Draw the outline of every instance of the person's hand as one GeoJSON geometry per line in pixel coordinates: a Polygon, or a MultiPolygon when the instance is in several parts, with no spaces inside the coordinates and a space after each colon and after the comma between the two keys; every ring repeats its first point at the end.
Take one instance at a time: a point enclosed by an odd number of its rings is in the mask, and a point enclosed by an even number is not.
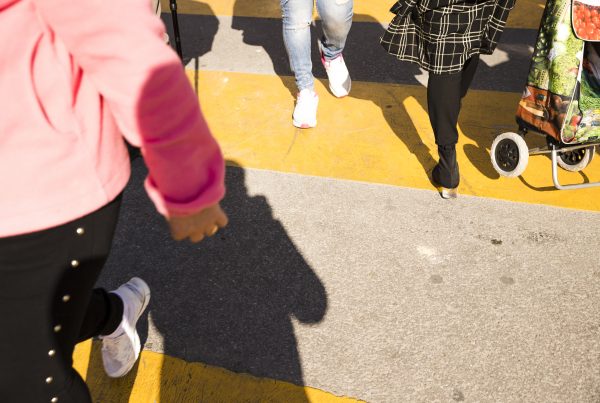
{"type": "Polygon", "coordinates": [[[194,243],[202,241],[204,237],[213,235],[221,228],[225,227],[228,222],[228,218],[218,203],[204,209],[197,213],[189,216],[173,217],[167,218],[171,229],[171,234],[174,239],[179,241],[188,238],[194,243]]]}

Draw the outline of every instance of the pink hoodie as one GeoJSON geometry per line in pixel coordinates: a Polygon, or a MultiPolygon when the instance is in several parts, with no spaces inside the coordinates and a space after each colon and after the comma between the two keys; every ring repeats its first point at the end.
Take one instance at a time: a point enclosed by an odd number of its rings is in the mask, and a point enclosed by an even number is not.
{"type": "Polygon", "coordinates": [[[167,215],[187,215],[219,201],[224,195],[224,165],[222,155],[200,111],[197,99],[175,53],[163,43],[164,26],[151,12],[148,0],[0,0],[0,121],[0,237],[22,234],[57,226],[85,215],[108,203],[122,191],[129,177],[129,159],[121,134],[135,145],[140,145],[150,173],[145,184],[148,193],[160,213],[167,215]]]}

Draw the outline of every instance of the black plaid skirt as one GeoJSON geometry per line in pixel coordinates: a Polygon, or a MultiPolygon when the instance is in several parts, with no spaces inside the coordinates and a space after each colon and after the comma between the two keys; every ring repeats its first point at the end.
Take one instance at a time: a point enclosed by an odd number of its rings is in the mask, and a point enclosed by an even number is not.
{"type": "Polygon", "coordinates": [[[399,0],[390,11],[396,14],[381,39],[381,43],[387,52],[402,60],[416,63],[429,72],[436,74],[457,73],[461,71],[467,60],[476,54],[491,54],[495,48],[506,23],[510,10],[514,7],[515,0],[399,0]]]}

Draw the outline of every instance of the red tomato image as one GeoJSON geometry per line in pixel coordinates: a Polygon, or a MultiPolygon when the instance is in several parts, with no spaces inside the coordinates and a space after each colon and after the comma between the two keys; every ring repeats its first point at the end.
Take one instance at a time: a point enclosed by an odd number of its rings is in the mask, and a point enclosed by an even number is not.
{"type": "Polygon", "coordinates": [[[574,1],[573,18],[573,27],[577,36],[584,40],[600,40],[600,5],[597,6],[574,1]]]}

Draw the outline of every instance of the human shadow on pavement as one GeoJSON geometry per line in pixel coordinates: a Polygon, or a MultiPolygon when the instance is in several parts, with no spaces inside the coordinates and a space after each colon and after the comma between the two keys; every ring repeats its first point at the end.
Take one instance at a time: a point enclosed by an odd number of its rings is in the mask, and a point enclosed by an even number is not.
{"type": "MultiPolygon", "coordinates": [[[[110,289],[136,275],[146,280],[152,289],[152,298],[149,309],[151,333],[145,347],[191,362],[199,362],[237,372],[304,385],[302,366],[292,321],[310,324],[321,322],[327,312],[327,295],[324,286],[287,234],[281,223],[275,218],[267,199],[261,195],[249,195],[245,183],[245,173],[242,168],[228,167],[226,178],[227,194],[222,204],[230,219],[229,226],[199,244],[176,242],[171,239],[164,219],[158,215],[143,190],[143,180],[147,173],[142,160],[138,158],[133,164],[133,175],[125,195],[112,253],[101,280],[110,289]]],[[[176,379],[179,375],[163,371],[160,402],[179,401],[173,385],[194,384],[194,380],[176,379]]],[[[293,401],[309,401],[300,387],[293,401]]]]}
{"type": "MultiPolygon", "coordinates": [[[[211,51],[217,31],[219,27],[219,22],[212,9],[209,4],[201,2],[195,1],[189,4],[193,6],[193,10],[201,15],[194,15],[178,14],[180,33],[182,42],[183,64],[193,66],[194,75],[193,80],[193,86],[196,93],[199,93],[199,70],[202,68],[200,58],[211,51]]],[[[170,13],[164,10],[169,10],[168,3],[163,0],[161,18],[167,30],[169,36],[170,46],[175,47],[175,43],[172,17],[170,13]]],[[[131,159],[141,156],[139,148],[133,146],[128,143],[127,144],[131,159]]]]}
{"type": "MultiPolygon", "coordinates": [[[[197,94],[198,92],[198,72],[203,66],[201,65],[200,58],[211,51],[213,46],[214,40],[219,28],[219,21],[210,5],[207,3],[196,1],[186,3],[187,6],[192,8],[193,14],[186,14],[178,13],[178,18],[182,49],[184,66],[189,66],[193,68],[194,74],[194,87],[197,94]]],[[[174,48],[175,44],[172,15],[169,11],[168,4],[163,0],[163,11],[161,18],[165,24],[170,40],[170,44],[174,48]]]]}
{"type": "MultiPolygon", "coordinates": [[[[271,60],[275,74],[280,77],[292,76],[292,73],[283,39],[283,28],[281,19],[248,17],[243,15],[245,10],[260,9],[268,9],[272,1],[268,0],[235,0],[232,17],[231,28],[235,30],[241,31],[243,42],[248,45],[262,47],[271,60]]],[[[298,91],[294,82],[289,80],[282,79],[282,83],[290,92],[294,97],[298,91]]]]}

